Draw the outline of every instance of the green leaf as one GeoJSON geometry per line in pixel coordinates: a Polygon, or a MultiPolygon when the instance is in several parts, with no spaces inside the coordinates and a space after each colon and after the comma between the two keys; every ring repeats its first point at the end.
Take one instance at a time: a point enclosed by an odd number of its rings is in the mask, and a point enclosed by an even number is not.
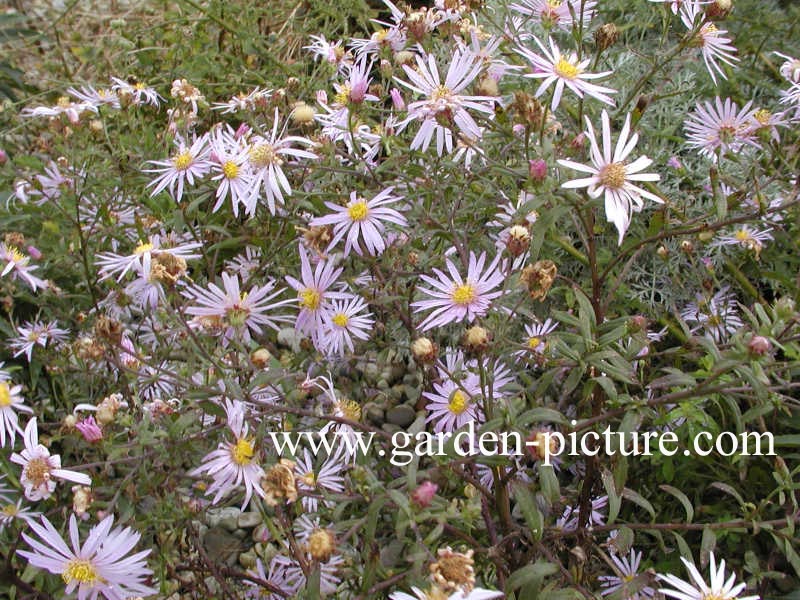
{"type": "Polygon", "coordinates": [[[655,521],[656,515],[655,511],[651,503],[639,494],[629,488],[623,488],[622,497],[631,501],[643,508],[650,514],[651,518],[655,521]]]}
{"type": "Polygon", "coordinates": [[[506,590],[513,590],[518,589],[524,585],[532,584],[533,583],[538,584],[547,576],[553,575],[559,571],[557,566],[548,562],[538,562],[536,563],[527,565],[519,569],[510,575],[506,583],[506,590]]]}
{"type": "Polygon", "coordinates": [[[688,497],[680,490],[672,486],[663,483],[659,488],[677,498],[681,503],[685,509],[687,518],[686,522],[691,524],[694,514],[694,509],[692,504],[688,497]]]}
{"type": "Polygon", "coordinates": [[[544,518],[536,503],[535,498],[528,489],[527,485],[517,480],[513,485],[512,492],[515,499],[525,521],[534,537],[537,541],[542,538],[544,527],[544,518]]]}

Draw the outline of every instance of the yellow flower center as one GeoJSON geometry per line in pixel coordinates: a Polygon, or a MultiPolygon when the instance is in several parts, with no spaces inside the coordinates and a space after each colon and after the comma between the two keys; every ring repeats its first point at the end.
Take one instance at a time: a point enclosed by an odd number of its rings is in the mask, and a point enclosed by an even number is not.
{"type": "Polygon", "coordinates": [[[66,585],[76,580],[81,584],[93,584],[97,582],[101,579],[92,563],[88,560],[75,558],[68,563],[62,574],[62,578],[66,585]]]}
{"type": "Polygon", "coordinates": [[[222,171],[224,175],[227,179],[234,179],[238,176],[239,172],[239,166],[231,161],[226,161],[222,167],[222,171]]]}
{"type": "Polygon", "coordinates": [[[176,170],[182,171],[188,169],[191,165],[193,160],[192,156],[189,151],[184,151],[173,158],[173,164],[176,170]]]}
{"type": "MultiPolygon", "coordinates": [[[[347,315],[343,313],[337,313],[332,319],[333,323],[338,326],[343,328],[347,326],[349,322],[349,319],[347,315]]],[[[0,400],[1,402],[1,397],[0,400]]]]}
{"type": "Polygon", "coordinates": [[[0,382],[0,409],[11,405],[12,401],[9,386],[4,382],[0,382]]]}
{"type": "Polygon", "coordinates": [[[540,337],[532,336],[534,337],[530,337],[528,341],[528,345],[529,349],[534,350],[541,344],[541,339],[540,337]]]}
{"type": "Polygon", "coordinates": [[[430,96],[430,100],[433,101],[445,100],[449,98],[452,92],[445,86],[441,85],[434,89],[430,96]]]}
{"type": "Polygon", "coordinates": [[[316,487],[316,475],[312,470],[300,477],[301,481],[310,487],[316,487]]]}
{"type": "Polygon", "coordinates": [[[57,106],[62,107],[60,108],[65,108],[69,107],[72,103],[69,98],[65,96],[62,96],[58,98],[57,102],[57,106]]]}
{"type": "Polygon", "coordinates": [[[466,410],[469,404],[469,398],[462,391],[457,389],[458,390],[453,391],[449,400],[448,407],[451,412],[456,415],[460,415],[466,410]]]}
{"type": "Polygon", "coordinates": [[[13,517],[17,515],[19,511],[18,512],[18,507],[14,504],[7,504],[0,509],[0,513],[7,517],[13,517]]]}
{"type": "Polygon", "coordinates": [[[134,86],[135,89],[141,91],[145,90],[147,86],[142,82],[137,82],[134,86]]]}
{"type": "Polygon", "coordinates": [[[299,294],[300,303],[303,308],[313,311],[317,310],[319,308],[321,301],[321,294],[316,290],[309,288],[307,288],[299,294]]]}
{"type": "Polygon", "coordinates": [[[230,451],[233,462],[240,466],[249,464],[251,462],[254,455],[254,447],[251,441],[245,438],[242,438],[237,440],[236,444],[231,446],[230,451]]]}
{"type": "Polygon", "coordinates": [[[249,152],[249,159],[252,165],[258,168],[263,168],[272,164],[279,165],[283,162],[272,146],[266,143],[261,143],[252,148],[249,152]]]}
{"type": "Polygon", "coordinates": [[[760,109],[755,112],[754,117],[760,124],[765,126],[769,124],[769,121],[771,117],[771,112],[765,109],[760,109]]]}
{"type": "Polygon", "coordinates": [[[347,399],[343,399],[338,402],[337,405],[338,410],[342,413],[343,417],[351,421],[359,422],[362,414],[361,408],[357,402],[347,399]]]}
{"type": "Polygon", "coordinates": [[[554,66],[555,73],[561,77],[572,80],[576,78],[581,72],[579,68],[561,56],[554,66]]]}
{"type": "Polygon", "coordinates": [[[334,103],[343,106],[348,104],[350,98],[351,88],[349,85],[345,84],[346,85],[341,86],[339,91],[334,97],[334,103]]]}
{"type": "Polygon", "coordinates": [[[134,255],[140,256],[148,252],[152,251],[154,247],[152,243],[140,242],[134,250],[134,255]]]}
{"type": "Polygon", "coordinates": [[[10,262],[18,263],[24,260],[25,256],[21,252],[19,249],[13,246],[7,247],[10,262]]]}
{"type": "Polygon", "coordinates": [[[735,232],[735,236],[736,240],[742,243],[746,242],[751,239],[750,232],[745,229],[741,229],[735,232]]]}
{"type": "Polygon", "coordinates": [[[726,600],[726,596],[715,592],[710,592],[712,593],[707,593],[702,595],[699,600],[726,600]]]}
{"type": "Polygon", "coordinates": [[[606,187],[612,189],[618,189],[624,187],[626,175],[625,165],[621,162],[616,162],[605,166],[600,172],[599,176],[602,184],[606,187]]]}
{"type": "Polygon", "coordinates": [[[476,296],[475,288],[469,284],[462,284],[454,289],[452,293],[452,300],[455,304],[463,306],[471,303],[475,300],[476,296]]]}
{"type": "Polygon", "coordinates": [[[51,467],[48,461],[44,458],[34,458],[28,462],[24,470],[23,475],[33,483],[34,487],[40,487],[48,482],[50,478],[51,467]]]}
{"type": "Polygon", "coordinates": [[[367,217],[368,211],[367,205],[365,201],[361,200],[350,204],[347,209],[348,215],[352,221],[362,221],[367,217]]]}

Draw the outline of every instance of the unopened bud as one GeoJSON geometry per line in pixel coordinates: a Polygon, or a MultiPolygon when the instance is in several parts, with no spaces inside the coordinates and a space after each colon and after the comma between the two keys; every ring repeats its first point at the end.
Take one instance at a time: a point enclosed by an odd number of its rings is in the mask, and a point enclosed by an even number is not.
{"type": "Polygon", "coordinates": [[[645,316],[639,315],[633,315],[628,321],[627,325],[627,329],[629,333],[633,333],[641,331],[647,329],[647,320],[645,316]]]}
{"type": "Polygon", "coordinates": [[[394,54],[394,60],[395,64],[400,65],[411,65],[415,63],[416,59],[416,54],[409,51],[404,50],[394,54]]]}
{"type": "Polygon", "coordinates": [[[392,102],[394,110],[404,110],[406,106],[404,100],[400,91],[393,87],[390,91],[390,95],[392,102]]]}
{"type": "Polygon", "coordinates": [[[527,227],[516,225],[508,229],[507,236],[506,247],[510,255],[514,257],[521,256],[530,246],[531,235],[527,227]]]}
{"type": "Polygon", "coordinates": [[[252,353],[250,358],[253,365],[257,367],[262,369],[267,367],[272,359],[272,355],[267,349],[263,348],[259,348],[252,353]]]}
{"type": "Polygon", "coordinates": [[[705,10],[706,16],[710,19],[721,20],[728,16],[734,6],[732,0],[714,0],[705,6],[705,10]]]}
{"type": "Polygon", "coordinates": [[[687,254],[690,254],[694,252],[694,244],[689,240],[684,240],[680,242],[680,247],[683,252],[687,254]]]}
{"type": "Polygon", "coordinates": [[[8,156],[6,152],[4,150],[0,149],[0,166],[2,166],[6,164],[8,160],[8,156]]]}
{"type": "Polygon", "coordinates": [[[436,359],[438,355],[438,347],[433,341],[426,337],[415,339],[411,346],[411,352],[415,361],[420,364],[432,364],[436,359]]]}
{"type": "Polygon", "coordinates": [[[479,354],[485,351],[488,347],[491,340],[491,335],[489,331],[481,326],[475,325],[467,330],[463,336],[462,343],[466,350],[473,354],[479,354]]]}
{"type": "Polygon", "coordinates": [[[529,161],[529,176],[532,181],[536,183],[540,183],[546,179],[548,170],[546,161],[542,159],[534,159],[529,161]]]}
{"type": "Polygon", "coordinates": [[[385,59],[382,59],[379,64],[379,70],[382,76],[387,79],[391,79],[393,75],[393,68],[391,62],[385,59]]]}
{"type": "Polygon", "coordinates": [[[748,344],[748,349],[751,355],[756,356],[765,356],[771,349],[771,343],[766,337],[760,336],[753,336],[748,344]]]}
{"type": "Polygon", "coordinates": [[[665,246],[661,245],[657,248],[656,252],[659,257],[665,261],[668,257],[670,253],[669,249],[665,246]]]}
{"type": "Polygon", "coordinates": [[[291,114],[291,117],[295,124],[300,125],[308,125],[314,122],[315,112],[313,108],[304,102],[300,102],[295,107],[291,114]]]}
{"type": "Polygon", "coordinates": [[[429,481],[425,481],[417,487],[411,495],[412,500],[420,507],[424,508],[430,505],[438,489],[438,485],[429,481]]]}
{"type": "Polygon", "coordinates": [[[499,96],[499,88],[496,80],[492,77],[487,75],[480,80],[476,86],[475,91],[476,95],[483,96],[499,96]]]}
{"type": "Polygon", "coordinates": [[[313,558],[319,562],[324,563],[330,559],[336,548],[334,535],[329,529],[316,529],[309,535],[307,544],[309,553],[313,558]]]}
{"type": "Polygon", "coordinates": [[[619,37],[620,33],[616,25],[612,23],[606,23],[595,32],[595,41],[597,46],[600,51],[603,51],[615,44],[619,37]]]}

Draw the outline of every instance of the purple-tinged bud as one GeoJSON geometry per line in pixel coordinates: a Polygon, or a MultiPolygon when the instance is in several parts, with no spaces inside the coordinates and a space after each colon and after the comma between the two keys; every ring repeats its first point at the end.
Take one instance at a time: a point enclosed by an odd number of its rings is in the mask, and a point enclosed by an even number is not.
{"type": "Polygon", "coordinates": [[[771,348],[771,343],[766,337],[760,336],[753,336],[748,344],[748,349],[751,355],[756,356],[763,356],[770,352],[771,348]]]}
{"type": "Polygon", "coordinates": [[[429,481],[425,481],[415,489],[411,496],[412,500],[420,507],[424,508],[430,505],[438,489],[438,485],[429,481]]]}
{"type": "Polygon", "coordinates": [[[394,109],[399,110],[403,110],[407,107],[400,91],[393,87],[390,91],[390,95],[394,109]]]}
{"type": "Polygon", "coordinates": [[[540,159],[534,159],[529,161],[529,177],[536,183],[540,183],[546,179],[548,170],[546,161],[540,159]]]}

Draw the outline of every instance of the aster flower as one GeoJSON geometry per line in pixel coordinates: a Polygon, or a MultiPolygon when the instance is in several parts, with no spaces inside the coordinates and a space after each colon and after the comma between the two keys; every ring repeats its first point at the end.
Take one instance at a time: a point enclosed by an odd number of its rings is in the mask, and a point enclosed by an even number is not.
{"type": "Polygon", "coordinates": [[[59,98],[54,106],[41,106],[33,108],[27,108],[20,111],[20,117],[35,117],[39,116],[54,117],[65,115],[71,124],[77,124],[80,120],[81,115],[86,111],[97,113],[97,109],[93,104],[86,102],[73,102],[66,95],[59,98]]]}
{"type": "MultiPolygon", "coordinates": [[[[270,581],[279,581],[282,589],[287,592],[289,596],[294,596],[307,585],[307,578],[302,568],[296,560],[283,554],[277,554],[272,560],[270,566],[270,581]]],[[[328,561],[318,563],[319,573],[319,588],[322,595],[331,595],[335,593],[341,580],[337,573],[344,565],[344,559],[338,555],[334,555],[328,561]]]]}
{"type": "MultiPolygon", "coordinates": [[[[20,497],[15,503],[10,502],[4,505],[0,504],[0,533],[6,527],[10,525],[15,520],[19,520],[23,521],[27,524],[34,522],[40,517],[41,513],[32,510],[28,507],[23,507],[23,501],[20,497]]],[[[5,499],[0,495],[0,503],[5,499]]]]}
{"type": "Polygon", "coordinates": [[[118,96],[113,90],[101,88],[97,89],[91,86],[82,86],[79,90],[73,87],[67,88],[67,93],[78,99],[79,101],[98,108],[103,105],[107,105],[115,109],[120,109],[120,102],[118,96]]]}
{"type": "Polygon", "coordinates": [[[637,186],[634,182],[649,182],[661,180],[659,174],[640,173],[652,164],[652,160],[643,155],[632,162],[627,159],[634,149],[638,140],[638,134],[630,135],[630,114],[626,115],[626,120],[615,147],[612,149],[610,121],[607,111],[602,111],[602,152],[599,146],[590,120],[586,116],[587,132],[591,146],[590,153],[593,166],[588,166],[568,160],[557,160],[560,165],[582,172],[589,173],[591,177],[565,182],[562,187],[571,189],[586,187],[590,198],[596,198],[604,194],[607,221],[614,223],[619,233],[618,243],[620,244],[630,224],[631,213],[641,211],[644,197],[658,203],[664,203],[660,197],[637,186]]]}
{"type": "Polygon", "coordinates": [[[581,24],[585,27],[589,24],[596,14],[596,0],[522,0],[517,4],[510,4],[509,8],[538,22],[547,28],[558,28],[564,30],[571,30],[574,24],[581,24]],[[572,17],[573,13],[577,17],[577,21],[572,17]]]}
{"type": "Polygon", "coordinates": [[[408,227],[408,222],[402,214],[387,206],[403,199],[392,194],[394,187],[389,187],[368,200],[358,196],[355,191],[351,192],[349,201],[344,207],[330,202],[324,203],[335,213],[313,219],[309,225],[313,226],[334,225],[333,236],[328,248],[329,252],[346,234],[344,256],[348,255],[352,248],[358,255],[363,255],[362,245],[371,256],[378,256],[386,249],[385,230],[385,223],[392,223],[401,227],[408,227]]]}
{"type": "Polygon", "coordinates": [[[748,102],[740,111],[735,102],[728,98],[724,102],[717,96],[713,104],[707,101],[702,104],[698,103],[694,112],[690,114],[684,124],[687,134],[687,144],[691,147],[698,149],[701,155],[705,156],[716,162],[719,156],[729,153],[737,154],[747,146],[761,148],[755,140],[752,125],[755,111],[751,109],[752,102],[748,102]]]}
{"type": "Polygon", "coordinates": [[[730,44],[731,38],[724,36],[728,31],[718,29],[715,23],[707,19],[701,8],[703,3],[696,0],[687,0],[681,4],[680,12],[682,21],[688,30],[693,31],[696,26],[699,15],[701,24],[693,42],[700,47],[706,67],[715,85],[716,81],[715,71],[724,79],[728,79],[722,68],[717,61],[721,61],[732,66],[739,60],[733,53],[737,49],[730,44]]]}
{"type": "MultiPolygon", "coordinates": [[[[290,136],[282,137],[279,133],[279,117],[277,107],[274,114],[273,130],[266,136],[256,135],[249,139],[247,144],[249,164],[253,174],[252,183],[253,189],[257,191],[263,188],[266,195],[269,210],[272,215],[276,215],[276,203],[284,204],[284,194],[291,195],[292,191],[289,182],[284,173],[282,166],[287,159],[298,158],[314,159],[318,157],[312,152],[293,147],[298,144],[312,147],[313,142],[307,138],[296,136],[290,136]]],[[[255,212],[258,193],[254,193],[251,197],[246,211],[249,216],[253,216],[255,212]]]]}
{"type": "Polygon", "coordinates": [[[771,227],[761,230],[759,230],[747,224],[743,224],[732,233],[725,235],[721,235],[716,241],[712,243],[712,247],[717,247],[729,245],[738,245],[744,247],[745,249],[753,252],[758,260],[762,249],[765,242],[773,240],[772,231],[771,227]]]}
{"type": "Polygon", "coordinates": [[[295,323],[295,329],[315,339],[322,334],[325,329],[325,324],[323,316],[329,309],[329,301],[337,299],[342,300],[350,298],[348,294],[330,290],[342,272],[342,268],[335,268],[332,262],[327,260],[320,260],[312,271],[307,251],[303,246],[299,246],[299,251],[301,263],[301,281],[289,275],[285,279],[293,289],[297,291],[300,310],[295,323]]]}
{"type": "Polygon", "coordinates": [[[366,101],[370,101],[374,102],[380,99],[373,94],[368,93],[371,81],[369,74],[374,64],[371,60],[368,64],[366,55],[364,55],[354,64],[350,65],[347,69],[347,81],[342,84],[334,83],[334,88],[336,91],[334,102],[334,106],[348,106],[352,104],[358,105],[366,101]]]}
{"type": "Polygon", "coordinates": [[[557,328],[558,324],[548,317],[543,323],[536,322],[525,325],[526,336],[524,342],[525,349],[514,352],[520,358],[528,358],[543,354],[547,346],[547,336],[557,328]]]}
{"type": "Polygon", "coordinates": [[[681,318],[689,324],[694,324],[691,330],[692,334],[702,329],[718,343],[724,340],[730,335],[735,333],[744,325],[735,306],[735,297],[727,285],[719,291],[710,299],[700,299],[695,303],[690,303],[680,313],[681,318]]]}
{"type": "MultiPolygon", "coordinates": [[[[562,515],[556,522],[556,527],[563,529],[565,531],[573,531],[577,529],[579,523],[580,511],[578,507],[567,506],[562,515]]],[[[605,517],[602,511],[608,506],[608,496],[602,496],[592,500],[589,525],[603,525],[605,522],[605,517]]]]}
{"type": "Polygon", "coordinates": [[[241,292],[239,277],[223,272],[221,275],[223,284],[222,288],[210,282],[207,289],[199,286],[193,286],[184,292],[184,296],[194,301],[197,305],[187,307],[186,313],[199,318],[200,323],[221,331],[225,340],[230,340],[237,334],[244,343],[250,343],[250,332],[261,334],[263,325],[278,330],[277,323],[285,319],[279,316],[273,317],[266,313],[291,302],[287,300],[270,303],[274,298],[282,293],[285,288],[275,289],[275,281],[269,281],[263,286],[252,286],[249,292],[241,292]]]}
{"type": "Polygon", "coordinates": [[[426,419],[426,423],[434,422],[434,432],[452,432],[473,421],[483,422],[483,412],[481,406],[482,396],[480,378],[472,373],[463,379],[456,381],[449,377],[440,382],[433,382],[434,391],[421,393],[424,397],[430,401],[425,407],[429,414],[426,419]]]}
{"type": "Polygon", "coordinates": [[[226,102],[212,104],[212,110],[221,110],[221,114],[230,114],[247,111],[253,111],[261,107],[265,107],[272,94],[272,90],[263,89],[258,87],[246,93],[240,93],[232,97],[226,102]]]}
{"type": "Polygon", "coordinates": [[[642,554],[631,548],[629,557],[620,557],[612,552],[610,557],[619,573],[611,576],[603,575],[598,577],[602,589],[601,596],[617,593],[619,597],[625,600],[643,600],[655,597],[655,589],[638,581],[639,575],[638,571],[641,561],[642,554]]]}
{"type": "Polygon", "coordinates": [[[140,241],[131,254],[123,255],[116,253],[99,253],[95,263],[100,266],[101,281],[119,273],[116,281],[121,281],[129,270],[139,271],[141,276],[146,277],[150,275],[153,259],[161,255],[170,255],[172,259],[189,260],[200,258],[201,255],[194,252],[203,245],[198,242],[187,242],[170,235],[161,234],[148,235],[147,241],[140,241]]]}
{"type": "Polygon", "coordinates": [[[66,480],[83,485],[91,485],[91,478],[85,474],[61,468],[61,459],[59,455],[51,455],[48,449],[39,443],[36,417],[29,420],[24,431],[23,438],[25,448],[19,453],[13,453],[10,458],[11,462],[22,466],[20,481],[24,488],[25,497],[31,500],[49,499],[56,487],[56,479],[66,480]]]}
{"type": "Polygon", "coordinates": [[[418,312],[430,309],[435,309],[418,325],[422,331],[435,327],[465,320],[472,322],[476,317],[486,315],[493,300],[503,295],[503,291],[492,291],[504,281],[503,270],[505,263],[500,263],[499,253],[485,270],[486,253],[482,253],[478,259],[472,251],[470,253],[467,275],[464,279],[449,257],[446,261],[449,276],[438,269],[432,269],[437,278],[422,274],[420,278],[435,289],[419,288],[423,293],[433,298],[414,302],[410,305],[418,312]]]}
{"type": "Polygon", "coordinates": [[[410,146],[412,150],[419,149],[426,152],[435,134],[437,153],[441,156],[446,148],[448,153],[453,152],[453,125],[468,139],[477,140],[481,139],[481,130],[467,109],[471,109],[489,116],[493,115],[495,98],[487,96],[471,96],[461,94],[475,79],[484,67],[482,63],[469,49],[461,48],[455,50],[443,84],[433,55],[417,55],[417,69],[403,65],[406,75],[411,83],[395,77],[396,82],[423,96],[427,99],[409,103],[408,108],[408,117],[398,125],[398,131],[402,131],[412,121],[422,121],[421,125],[410,146]]]}
{"type": "Polygon", "coordinates": [[[222,128],[210,136],[210,160],[211,180],[218,183],[216,194],[217,200],[211,211],[216,213],[229,195],[234,216],[238,217],[239,203],[246,207],[252,205],[250,198],[254,192],[249,160],[249,149],[235,140],[233,131],[228,126],[227,130],[222,128]]]}
{"type": "MultiPolygon", "coordinates": [[[[321,491],[343,493],[344,489],[344,478],[341,474],[346,465],[345,448],[343,444],[338,444],[334,453],[329,456],[319,468],[315,468],[314,458],[306,448],[303,457],[296,459],[294,467],[298,489],[303,493],[301,500],[304,510],[311,512],[317,512],[319,505],[319,501],[316,495],[321,491]]],[[[327,500],[323,502],[326,506],[330,504],[327,500]]]]}
{"type": "Polygon", "coordinates": [[[149,104],[157,108],[164,99],[154,88],[148,86],[142,82],[130,82],[114,77],[110,77],[113,83],[112,90],[116,92],[120,98],[129,98],[131,102],[135,105],[149,104]]]}
{"type": "Polygon", "coordinates": [[[202,179],[209,171],[211,163],[208,159],[208,135],[202,135],[194,140],[189,146],[183,138],[176,138],[175,143],[177,147],[175,154],[169,159],[160,161],[147,161],[158,168],[152,169],[143,169],[147,173],[157,173],[158,175],[147,187],[153,187],[151,198],[166,189],[177,202],[181,202],[185,184],[194,185],[196,180],[202,179]]]}
{"type": "Polygon", "coordinates": [[[263,468],[258,464],[255,438],[249,435],[249,427],[245,420],[245,404],[237,400],[225,400],[225,408],[228,428],[234,437],[234,441],[220,442],[218,448],[205,456],[201,466],[191,471],[189,475],[194,477],[206,474],[212,477],[213,481],[206,490],[206,495],[215,494],[212,503],[216,504],[221,498],[233,492],[235,488],[244,485],[245,495],[242,505],[242,511],[247,506],[254,492],[264,499],[265,494],[260,484],[261,479],[265,474],[263,468]]]}
{"type": "Polygon", "coordinates": [[[526,48],[522,47],[517,48],[516,52],[530,62],[533,68],[533,72],[522,76],[535,79],[544,79],[535,92],[537,98],[544,94],[547,89],[555,83],[550,109],[554,112],[560,103],[565,86],[580,98],[586,95],[592,97],[606,104],[613,105],[615,101],[606,94],[614,94],[615,90],[594,84],[589,81],[610,75],[611,71],[596,73],[586,73],[585,70],[592,60],[588,57],[581,62],[575,52],[568,54],[563,54],[551,37],[549,41],[549,51],[537,38],[533,38],[543,55],[543,57],[526,48]]]}
{"type": "Polygon", "coordinates": [[[744,596],[739,595],[746,589],[746,583],[735,584],[736,576],[734,572],[726,579],[725,568],[725,560],[721,560],[718,567],[714,554],[710,552],[710,584],[706,584],[705,580],[694,565],[682,556],[681,560],[689,573],[691,581],[685,581],[672,574],[663,575],[659,574],[658,578],[672,588],[663,588],[658,591],[666,596],[680,600],[704,600],[712,598],[716,600],[760,600],[760,596],[756,595],[744,596]]]}
{"type": "Polygon", "coordinates": [[[762,139],[768,139],[776,142],[780,142],[780,136],[778,131],[778,127],[789,127],[790,121],[785,112],[774,113],[766,109],[762,108],[754,111],[751,122],[754,133],[762,139]]]}
{"type": "Polygon", "coordinates": [[[323,330],[316,342],[319,350],[330,355],[344,355],[346,350],[354,352],[353,338],[367,340],[372,330],[374,319],[371,313],[363,311],[368,311],[368,306],[361,296],[352,296],[342,300],[331,300],[330,305],[322,314],[323,324],[323,330]]]}
{"type": "Polygon", "coordinates": [[[91,529],[84,543],[80,545],[78,525],[75,515],[70,515],[69,530],[71,547],[67,545],[50,521],[45,517],[41,517],[41,524],[33,522],[29,525],[39,539],[23,533],[22,537],[34,551],[19,550],[18,554],[27,559],[30,565],[61,576],[66,586],[65,593],[70,595],[77,590],[79,600],[95,600],[101,596],[109,600],[124,600],[129,597],[153,595],[157,591],[143,583],[153,572],[146,567],[145,557],[150,553],[150,549],[127,556],[140,539],[141,535],[128,527],[112,529],[114,519],[111,514],[91,529]]]}
{"type": "Polygon", "coordinates": [[[326,40],[325,35],[311,35],[312,44],[302,47],[312,53],[315,62],[320,59],[330,64],[335,65],[341,70],[352,64],[352,54],[344,48],[340,39],[334,42],[326,40]]]}
{"type": "Polygon", "coordinates": [[[0,242],[0,264],[6,263],[3,269],[0,273],[0,277],[4,277],[10,273],[12,280],[21,279],[27,283],[34,292],[38,289],[48,287],[48,283],[30,273],[38,268],[38,266],[30,265],[30,257],[25,255],[15,246],[0,242]]]}
{"type": "Polygon", "coordinates": [[[48,323],[44,323],[37,321],[32,323],[28,322],[17,327],[18,337],[9,340],[9,344],[15,351],[14,358],[24,353],[30,363],[33,350],[36,345],[45,348],[54,344],[65,340],[69,332],[57,326],[57,322],[53,321],[48,323]]]}
{"type": "Polygon", "coordinates": [[[13,447],[16,433],[22,431],[18,424],[18,412],[33,414],[32,408],[24,404],[25,400],[20,394],[23,386],[10,384],[6,372],[0,371],[0,413],[0,447],[6,447],[6,436],[8,436],[8,444],[13,447]]]}

